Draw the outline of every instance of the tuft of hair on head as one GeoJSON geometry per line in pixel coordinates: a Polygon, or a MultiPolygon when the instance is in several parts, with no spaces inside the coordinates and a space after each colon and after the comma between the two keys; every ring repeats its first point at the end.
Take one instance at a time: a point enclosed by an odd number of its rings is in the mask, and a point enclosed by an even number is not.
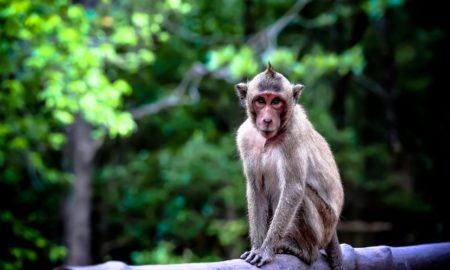
{"type": "Polygon", "coordinates": [[[275,77],[275,75],[276,73],[271,64],[269,60],[268,65],[266,69],[266,72],[265,73],[271,77],[275,77]]]}

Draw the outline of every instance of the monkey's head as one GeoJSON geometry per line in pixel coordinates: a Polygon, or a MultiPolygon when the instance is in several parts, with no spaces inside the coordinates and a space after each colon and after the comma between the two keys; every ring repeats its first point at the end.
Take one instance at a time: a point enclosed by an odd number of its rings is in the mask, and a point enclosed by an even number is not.
{"type": "Polygon", "coordinates": [[[246,108],[247,114],[263,137],[269,139],[274,137],[281,132],[286,129],[295,106],[304,86],[300,84],[292,84],[281,74],[276,72],[269,63],[267,69],[257,75],[250,81],[246,83],[240,83],[234,86],[242,103],[246,108]]]}

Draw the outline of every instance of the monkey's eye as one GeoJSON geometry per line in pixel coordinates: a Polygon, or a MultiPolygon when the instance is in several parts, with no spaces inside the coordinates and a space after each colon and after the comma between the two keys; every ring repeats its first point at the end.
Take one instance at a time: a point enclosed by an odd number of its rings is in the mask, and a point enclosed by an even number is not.
{"type": "Polygon", "coordinates": [[[279,105],[281,103],[281,99],[277,97],[276,97],[272,100],[271,104],[274,105],[279,105]]]}
{"type": "Polygon", "coordinates": [[[261,104],[265,104],[265,99],[262,97],[258,97],[256,100],[257,103],[261,104]]]}

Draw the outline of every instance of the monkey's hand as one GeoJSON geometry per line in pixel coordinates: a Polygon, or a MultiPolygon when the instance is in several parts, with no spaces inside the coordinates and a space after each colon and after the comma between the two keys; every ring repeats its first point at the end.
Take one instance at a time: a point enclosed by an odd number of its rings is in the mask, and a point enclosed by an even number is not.
{"type": "Polygon", "coordinates": [[[246,251],[246,252],[242,254],[240,258],[253,265],[260,267],[267,263],[269,263],[273,261],[275,254],[271,249],[253,249],[250,251],[246,251]]]}

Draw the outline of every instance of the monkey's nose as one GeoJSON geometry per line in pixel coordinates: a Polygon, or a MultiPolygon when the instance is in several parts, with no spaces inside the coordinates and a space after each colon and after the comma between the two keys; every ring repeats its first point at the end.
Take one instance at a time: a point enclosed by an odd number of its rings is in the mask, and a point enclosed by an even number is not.
{"type": "Polygon", "coordinates": [[[266,124],[270,124],[272,121],[272,119],[263,119],[263,122],[266,124]]]}

